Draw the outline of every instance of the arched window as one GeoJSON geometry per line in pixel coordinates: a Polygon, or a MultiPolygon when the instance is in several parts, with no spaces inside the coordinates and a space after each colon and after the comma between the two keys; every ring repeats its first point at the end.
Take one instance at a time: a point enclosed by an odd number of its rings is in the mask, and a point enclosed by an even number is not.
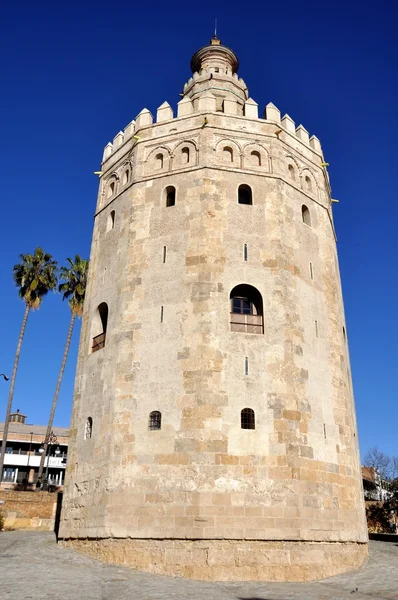
{"type": "Polygon", "coordinates": [[[292,164],[289,164],[288,167],[289,175],[292,180],[295,181],[296,177],[295,174],[295,170],[292,164]]]}
{"type": "Polygon", "coordinates": [[[231,331],[249,333],[259,334],[263,333],[263,303],[261,294],[257,289],[250,285],[242,284],[234,287],[230,294],[231,311],[230,316],[231,331]]]}
{"type": "Polygon", "coordinates": [[[92,435],[92,431],[93,421],[91,417],[88,417],[86,422],[84,435],[84,439],[91,439],[92,435]]]}
{"type": "Polygon", "coordinates": [[[251,205],[253,204],[252,197],[252,192],[251,187],[245,184],[243,184],[239,186],[238,191],[238,203],[241,204],[247,205],[251,205]]]}
{"type": "Polygon", "coordinates": [[[251,154],[251,164],[254,166],[261,166],[261,156],[259,152],[257,151],[252,151],[251,154]]]}
{"type": "Polygon", "coordinates": [[[109,198],[114,195],[115,191],[115,181],[113,181],[109,184],[108,189],[107,197],[109,198]]]}
{"type": "Polygon", "coordinates": [[[254,430],[255,428],[255,413],[253,409],[249,408],[244,408],[241,412],[241,428],[244,429],[250,429],[254,430]]]}
{"type": "Polygon", "coordinates": [[[92,352],[95,352],[105,347],[107,326],[108,320],[108,307],[106,303],[102,303],[98,306],[94,320],[94,333],[92,347],[92,352]]]}
{"type": "Polygon", "coordinates": [[[309,226],[311,226],[311,219],[309,210],[307,206],[306,205],[302,205],[302,221],[309,226]]]}
{"type": "Polygon", "coordinates": [[[190,159],[190,151],[188,147],[184,147],[182,150],[182,163],[185,164],[189,163],[190,159]]]}
{"type": "Polygon", "coordinates": [[[166,207],[170,207],[175,205],[176,199],[176,190],[174,186],[169,186],[165,188],[166,207]]]}
{"type": "Polygon", "coordinates": [[[162,153],[158,153],[155,158],[156,162],[156,169],[163,169],[163,155],[162,153]]]}
{"type": "Polygon", "coordinates": [[[312,184],[311,180],[309,176],[305,176],[305,188],[307,191],[312,192],[312,184]]]}
{"type": "Polygon", "coordinates": [[[228,162],[233,162],[233,151],[231,147],[224,147],[223,150],[223,161],[228,162]]]}
{"type": "Polygon", "coordinates": [[[149,430],[160,430],[161,428],[161,412],[157,411],[152,411],[149,416],[149,430]]]}
{"type": "Polygon", "coordinates": [[[107,229],[109,231],[114,228],[115,220],[115,212],[113,209],[108,216],[107,229]]]}
{"type": "Polygon", "coordinates": [[[126,185],[129,181],[130,176],[130,172],[129,169],[126,169],[123,174],[122,185],[126,185]]]}

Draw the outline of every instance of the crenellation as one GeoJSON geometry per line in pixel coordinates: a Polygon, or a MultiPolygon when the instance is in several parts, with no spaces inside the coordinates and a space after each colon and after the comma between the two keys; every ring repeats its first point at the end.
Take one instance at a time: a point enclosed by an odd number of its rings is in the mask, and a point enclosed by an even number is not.
{"type": "Polygon", "coordinates": [[[126,141],[133,136],[135,129],[135,120],[133,120],[125,127],[124,132],[124,137],[125,141],[126,141]]]}
{"type": "Polygon", "coordinates": [[[279,110],[271,101],[266,107],[264,111],[264,118],[269,121],[274,121],[279,124],[281,123],[281,114],[279,110]]]}
{"type": "Polygon", "coordinates": [[[296,128],[295,132],[297,137],[303,142],[307,144],[309,144],[309,134],[307,130],[302,126],[304,125],[300,125],[296,128]]]}
{"type": "Polygon", "coordinates": [[[244,107],[244,116],[245,116],[252,119],[258,119],[258,104],[251,98],[250,98],[245,102],[244,107]]]}
{"type": "Polygon", "coordinates": [[[149,110],[145,108],[138,114],[138,115],[135,120],[135,127],[136,131],[138,131],[142,128],[152,125],[153,121],[153,117],[149,110]]]}
{"type": "Polygon", "coordinates": [[[188,97],[184,98],[178,102],[178,108],[177,117],[184,117],[192,114],[194,111],[192,100],[188,97]]]}
{"type": "Polygon", "coordinates": [[[164,102],[157,110],[157,115],[156,119],[157,123],[173,119],[174,115],[173,116],[173,111],[171,107],[168,102],[164,102]]]}
{"type": "Polygon", "coordinates": [[[199,96],[198,105],[198,110],[199,112],[204,111],[211,112],[216,111],[216,97],[209,91],[208,91],[203,93],[203,94],[199,96]]]}
{"type": "Polygon", "coordinates": [[[320,154],[322,154],[322,150],[320,140],[314,135],[312,135],[309,140],[309,143],[311,147],[316,152],[320,154]]]}
{"type": "Polygon", "coordinates": [[[113,142],[113,151],[117,150],[124,142],[124,133],[123,131],[119,131],[117,135],[114,137],[113,142]]]}
{"type": "Polygon", "coordinates": [[[103,154],[103,161],[105,161],[109,158],[113,151],[113,145],[111,142],[107,142],[109,143],[105,146],[103,154]]]}
{"type": "Polygon", "coordinates": [[[281,120],[281,126],[287,130],[289,132],[295,135],[296,132],[295,123],[291,118],[289,115],[285,114],[283,118],[281,120]]]}

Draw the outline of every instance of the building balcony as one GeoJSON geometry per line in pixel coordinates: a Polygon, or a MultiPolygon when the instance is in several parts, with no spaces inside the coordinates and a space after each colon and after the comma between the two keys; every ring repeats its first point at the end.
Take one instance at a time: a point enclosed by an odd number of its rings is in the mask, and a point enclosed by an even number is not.
{"type": "Polygon", "coordinates": [[[255,334],[263,334],[263,316],[261,315],[246,314],[236,313],[230,313],[230,319],[231,331],[235,332],[239,332],[255,334]]]}
{"type": "Polygon", "coordinates": [[[92,352],[95,352],[103,348],[104,348],[105,344],[106,335],[105,333],[101,333],[100,335],[94,337],[93,339],[92,348],[92,352]]]}

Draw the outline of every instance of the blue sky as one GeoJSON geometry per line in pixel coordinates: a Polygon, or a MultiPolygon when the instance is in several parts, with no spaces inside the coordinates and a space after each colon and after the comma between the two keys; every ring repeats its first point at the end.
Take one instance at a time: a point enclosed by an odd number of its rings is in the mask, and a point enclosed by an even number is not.
{"type": "MultiPolygon", "coordinates": [[[[334,207],[362,455],[374,444],[387,453],[398,454],[397,439],[398,408],[397,395],[397,245],[396,222],[398,218],[395,140],[398,133],[396,60],[398,55],[396,28],[398,12],[395,2],[352,2],[286,1],[282,4],[255,1],[244,5],[233,0],[222,10],[195,3],[188,12],[184,1],[133,4],[129,2],[33,2],[22,1],[2,7],[0,27],[1,72],[0,117],[2,144],[0,168],[3,215],[1,227],[1,268],[2,272],[0,370],[10,374],[23,310],[12,281],[12,268],[21,252],[31,252],[39,244],[60,262],[77,253],[88,258],[98,181],[92,172],[99,168],[103,147],[146,106],[153,112],[166,99],[175,109],[180,90],[190,75],[189,57],[211,37],[215,15],[222,42],[234,48],[240,59],[240,71],[260,109],[271,101],[321,139],[330,174],[334,197],[341,201],[334,207]]],[[[40,310],[30,315],[22,353],[13,406],[26,413],[30,423],[46,423],[60,363],[69,319],[69,309],[57,294],[46,297],[40,310]]],[[[75,332],[55,420],[57,426],[69,424],[79,328],[75,332]]],[[[0,420],[4,419],[8,385],[0,381],[0,420]]]]}

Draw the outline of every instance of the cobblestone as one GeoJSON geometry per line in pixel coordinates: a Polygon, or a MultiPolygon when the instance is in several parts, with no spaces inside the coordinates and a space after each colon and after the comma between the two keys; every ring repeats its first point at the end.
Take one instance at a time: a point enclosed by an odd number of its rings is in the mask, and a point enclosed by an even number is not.
{"type": "Polygon", "coordinates": [[[356,572],[327,579],[320,582],[300,584],[262,583],[208,583],[150,574],[105,564],[56,544],[53,533],[15,531],[0,533],[0,597],[4,600],[111,600],[202,600],[207,597],[211,600],[346,600],[369,600],[373,598],[380,600],[398,600],[398,543],[370,541],[370,558],[367,565],[356,572]]]}

